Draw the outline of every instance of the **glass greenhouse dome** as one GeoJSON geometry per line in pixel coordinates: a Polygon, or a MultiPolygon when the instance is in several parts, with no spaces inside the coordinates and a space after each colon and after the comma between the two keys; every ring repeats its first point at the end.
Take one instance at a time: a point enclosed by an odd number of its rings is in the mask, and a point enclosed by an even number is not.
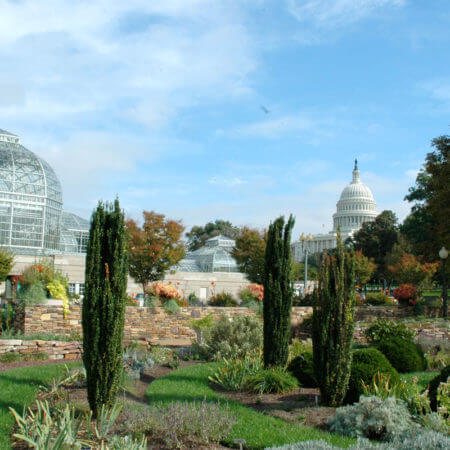
{"type": "Polygon", "coordinates": [[[231,252],[235,244],[235,241],[224,236],[219,235],[206,241],[205,246],[195,251],[188,253],[185,258],[178,265],[175,270],[191,272],[239,272],[237,264],[233,257],[231,256],[231,252]]]}
{"type": "MultiPolygon", "coordinates": [[[[83,230],[87,235],[86,222],[79,226],[66,227],[66,222],[63,223],[63,236],[61,233],[63,212],[62,191],[60,183],[55,173],[48,163],[20,144],[20,137],[0,129],[0,245],[5,246],[18,253],[26,253],[43,254],[66,251],[67,246],[63,243],[68,234],[83,230]]],[[[77,247],[71,246],[69,251],[76,249],[78,253],[83,246],[77,243],[77,247]]]]}

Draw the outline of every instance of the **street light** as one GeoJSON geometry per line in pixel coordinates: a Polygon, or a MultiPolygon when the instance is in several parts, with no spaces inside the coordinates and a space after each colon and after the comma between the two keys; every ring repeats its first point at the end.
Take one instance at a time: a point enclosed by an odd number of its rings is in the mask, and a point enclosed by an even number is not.
{"type": "Polygon", "coordinates": [[[308,259],[309,245],[312,240],[313,240],[313,236],[311,234],[307,235],[306,236],[303,232],[300,237],[300,239],[302,243],[302,252],[304,252],[305,257],[305,261],[304,268],[305,266],[304,279],[304,294],[306,294],[307,284],[307,279],[308,259]]]}
{"type": "Polygon", "coordinates": [[[441,258],[442,264],[442,287],[443,309],[443,317],[446,318],[447,316],[447,293],[446,272],[446,261],[448,256],[448,252],[444,245],[440,250],[439,253],[439,257],[441,258]]]}

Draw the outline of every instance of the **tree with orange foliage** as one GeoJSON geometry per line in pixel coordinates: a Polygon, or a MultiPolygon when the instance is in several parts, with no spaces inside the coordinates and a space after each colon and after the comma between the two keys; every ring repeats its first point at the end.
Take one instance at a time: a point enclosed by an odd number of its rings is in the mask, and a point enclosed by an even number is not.
{"type": "Polygon", "coordinates": [[[127,220],[126,227],[129,238],[129,272],[132,278],[143,286],[143,290],[145,293],[148,283],[162,279],[167,271],[173,266],[177,264],[185,255],[185,247],[181,240],[184,227],[180,221],[166,219],[165,215],[157,213],[153,211],[143,211],[144,223],[140,228],[134,220],[127,220]]]}
{"type": "Polygon", "coordinates": [[[413,284],[419,296],[422,291],[430,284],[431,279],[439,267],[439,263],[429,263],[423,262],[422,257],[417,257],[414,255],[405,252],[398,257],[397,257],[393,264],[388,265],[388,269],[396,281],[405,284],[413,284]]]}

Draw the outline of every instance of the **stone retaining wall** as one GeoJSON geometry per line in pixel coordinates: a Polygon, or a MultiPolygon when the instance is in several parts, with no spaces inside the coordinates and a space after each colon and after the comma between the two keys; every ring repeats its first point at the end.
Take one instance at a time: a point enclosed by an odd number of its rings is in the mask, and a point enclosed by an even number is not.
{"type": "Polygon", "coordinates": [[[63,341],[53,341],[31,340],[9,339],[6,340],[0,339],[0,354],[5,353],[12,352],[21,354],[44,353],[48,355],[50,359],[77,359],[81,357],[81,349],[80,342],[74,341],[67,342],[63,341]]]}
{"type": "MultiPolygon", "coordinates": [[[[211,313],[217,319],[222,313],[230,317],[241,315],[255,315],[254,310],[241,307],[189,307],[181,308],[178,314],[169,314],[164,308],[126,307],[124,339],[145,340],[151,343],[159,343],[164,344],[170,342],[181,345],[188,343],[196,334],[190,326],[191,320],[201,318],[211,313]]],[[[58,305],[35,305],[26,308],[22,322],[23,326],[20,330],[25,334],[46,333],[70,336],[77,341],[81,335],[81,307],[72,305],[67,318],[63,319],[62,306],[58,305]]],[[[371,322],[379,318],[399,319],[412,315],[412,309],[408,307],[390,306],[367,306],[356,308],[356,322],[371,322]]],[[[292,311],[292,324],[296,325],[302,322],[304,318],[312,314],[312,307],[294,307],[292,311]]],[[[435,333],[432,329],[429,333],[435,333]]]]}

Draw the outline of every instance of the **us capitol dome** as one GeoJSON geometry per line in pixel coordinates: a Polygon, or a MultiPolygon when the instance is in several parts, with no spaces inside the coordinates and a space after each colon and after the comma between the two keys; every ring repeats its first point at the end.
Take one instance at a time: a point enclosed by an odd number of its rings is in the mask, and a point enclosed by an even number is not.
{"type": "Polygon", "coordinates": [[[48,255],[62,253],[85,253],[87,244],[89,225],[88,221],[63,210],[62,191],[61,185],[54,171],[47,162],[20,144],[20,137],[0,129],[0,246],[5,247],[18,254],[48,255]]]}
{"type": "Polygon", "coordinates": [[[333,230],[328,233],[318,234],[310,236],[303,241],[299,240],[292,244],[293,255],[295,261],[300,261],[304,259],[305,248],[311,253],[321,252],[325,249],[336,247],[336,237],[338,229],[341,231],[341,237],[343,241],[359,230],[364,223],[373,221],[377,215],[376,204],[371,190],[361,180],[357,161],[356,159],[352,175],[352,180],[343,190],[337,203],[336,213],[333,216],[333,230]]]}

